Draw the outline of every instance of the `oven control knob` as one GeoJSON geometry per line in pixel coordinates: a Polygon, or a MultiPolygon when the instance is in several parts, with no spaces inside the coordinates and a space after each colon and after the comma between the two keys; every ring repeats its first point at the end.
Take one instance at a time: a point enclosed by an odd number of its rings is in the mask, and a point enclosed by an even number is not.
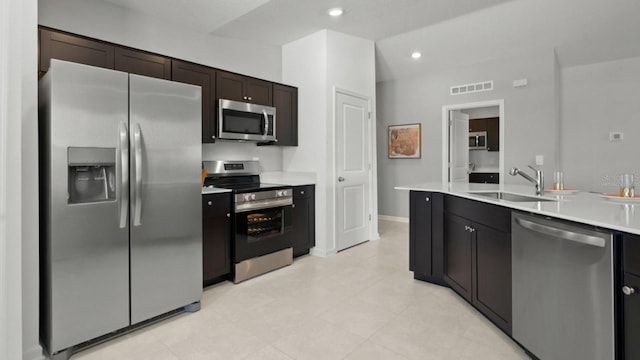
{"type": "Polygon", "coordinates": [[[255,194],[251,194],[250,198],[252,199],[250,200],[255,200],[256,199],[256,195],[255,194]]]}
{"type": "Polygon", "coordinates": [[[252,200],[251,199],[250,194],[244,194],[243,196],[243,200],[246,201],[252,200]]]}
{"type": "Polygon", "coordinates": [[[285,192],[281,190],[279,190],[276,192],[276,196],[279,197],[285,196],[285,192]]]}

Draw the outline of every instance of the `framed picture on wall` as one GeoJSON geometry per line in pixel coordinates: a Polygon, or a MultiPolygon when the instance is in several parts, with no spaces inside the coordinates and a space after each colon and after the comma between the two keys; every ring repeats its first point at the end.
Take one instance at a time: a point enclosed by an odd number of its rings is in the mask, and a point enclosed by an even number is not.
{"type": "Polygon", "coordinates": [[[391,159],[406,158],[421,158],[421,123],[415,124],[393,125],[388,127],[388,157],[391,159]]]}

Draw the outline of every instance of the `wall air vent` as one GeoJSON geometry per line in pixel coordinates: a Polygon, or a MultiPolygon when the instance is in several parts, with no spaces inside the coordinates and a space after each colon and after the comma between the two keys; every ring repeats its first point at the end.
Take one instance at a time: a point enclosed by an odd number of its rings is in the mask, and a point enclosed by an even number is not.
{"type": "Polygon", "coordinates": [[[458,95],[472,93],[487,91],[493,90],[493,81],[487,81],[483,82],[470,84],[460,85],[450,87],[450,95],[458,95]]]}

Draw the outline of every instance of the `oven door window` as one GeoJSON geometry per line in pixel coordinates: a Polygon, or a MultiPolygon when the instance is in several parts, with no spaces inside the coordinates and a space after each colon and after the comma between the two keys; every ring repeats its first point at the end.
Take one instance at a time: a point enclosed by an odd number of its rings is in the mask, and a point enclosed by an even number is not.
{"type": "Polygon", "coordinates": [[[234,262],[238,262],[284,249],[292,246],[289,215],[291,206],[280,207],[246,212],[236,213],[235,218],[235,237],[233,246],[234,262]]]}
{"type": "Polygon", "coordinates": [[[244,235],[245,235],[248,243],[264,240],[274,236],[278,236],[284,232],[283,209],[279,208],[277,209],[268,209],[238,214],[238,231],[244,235]]]}

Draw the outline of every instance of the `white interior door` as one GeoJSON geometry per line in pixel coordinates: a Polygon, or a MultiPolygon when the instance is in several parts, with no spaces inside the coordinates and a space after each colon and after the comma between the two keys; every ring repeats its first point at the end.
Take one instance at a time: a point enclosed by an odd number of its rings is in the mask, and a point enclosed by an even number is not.
{"type": "Polygon", "coordinates": [[[338,92],[336,92],[336,192],[337,196],[336,205],[337,250],[339,251],[368,240],[370,224],[370,150],[369,141],[369,100],[362,98],[338,92]]]}
{"type": "Polygon", "coordinates": [[[454,110],[449,112],[450,121],[449,124],[450,147],[449,152],[449,182],[468,182],[468,167],[469,159],[468,132],[469,115],[456,110],[454,110]]]}

